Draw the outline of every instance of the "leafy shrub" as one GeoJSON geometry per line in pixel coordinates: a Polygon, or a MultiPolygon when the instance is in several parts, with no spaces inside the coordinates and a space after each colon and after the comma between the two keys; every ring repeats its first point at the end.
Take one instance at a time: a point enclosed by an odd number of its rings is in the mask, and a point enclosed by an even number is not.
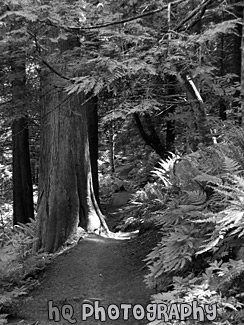
{"type": "MultiPolygon", "coordinates": [[[[186,277],[173,277],[173,281],[172,290],[165,292],[161,292],[152,296],[153,303],[165,303],[168,307],[173,303],[186,303],[190,304],[197,300],[198,306],[217,304],[217,314],[218,316],[215,322],[211,322],[205,321],[204,324],[214,324],[218,325],[231,324],[242,324],[239,313],[243,305],[233,295],[225,296],[221,293],[225,285],[243,271],[244,263],[243,261],[231,261],[227,263],[219,263],[215,262],[210,265],[201,276],[195,277],[192,273],[186,277]],[[234,311],[237,313],[231,315],[233,323],[229,323],[230,318],[230,312],[234,311]]],[[[151,325],[176,324],[180,325],[187,324],[194,324],[199,323],[191,319],[183,321],[168,321],[160,320],[150,323],[151,325]]]]}
{"type": "MultiPolygon", "coordinates": [[[[36,275],[39,271],[43,270],[50,261],[47,257],[47,254],[33,254],[33,249],[32,251],[33,244],[36,240],[35,234],[36,222],[37,221],[33,220],[28,224],[20,224],[12,229],[6,226],[0,234],[1,243],[0,252],[0,283],[4,290],[0,292],[0,314],[12,312],[13,306],[16,302],[18,297],[27,294],[29,289],[38,284],[38,280],[36,279],[36,275]]],[[[0,324],[4,322],[4,314],[0,320],[0,324]]]]}
{"type": "Polygon", "coordinates": [[[33,219],[28,225],[21,224],[15,227],[7,233],[2,232],[1,235],[2,242],[3,244],[0,251],[0,279],[10,278],[14,279],[20,277],[23,270],[23,262],[27,257],[31,255],[32,251],[32,244],[36,241],[35,232],[35,222],[33,219]]]}
{"type": "Polygon", "coordinates": [[[153,182],[147,182],[143,188],[138,189],[134,195],[132,195],[131,202],[132,206],[130,207],[134,210],[136,215],[146,220],[152,217],[155,220],[153,213],[161,210],[165,208],[169,197],[169,192],[171,188],[171,184],[169,180],[168,181],[168,176],[175,160],[176,160],[178,156],[172,155],[173,156],[165,161],[161,160],[158,164],[162,167],[158,168],[156,167],[151,173],[155,178],[153,182]],[[157,177],[160,181],[156,182],[157,177]]]}
{"type": "MultiPolygon", "coordinates": [[[[231,146],[225,142],[214,147],[202,148],[196,152],[183,158],[189,162],[185,163],[183,168],[173,165],[170,172],[165,172],[164,163],[157,169],[156,173],[167,188],[168,198],[165,205],[150,211],[156,224],[161,227],[162,238],[158,244],[146,258],[149,271],[145,281],[149,287],[156,287],[157,291],[164,291],[153,296],[153,301],[172,303],[173,301],[184,302],[196,300],[200,303],[217,303],[220,316],[218,324],[227,324],[230,311],[235,311],[236,323],[241,325],[239,309],[243,306],[240,302],[241,292],[235,295],[227,294],[226,289],[233,279],[243,271],[243,261],[233,259],[242,258],[244,227],[244,180],[239,162],[234,159],[238,151],[236,147],[232,152],[231,146]],[[174,186],[178,188],[177,194],[169,191],[174,186]],[[165,281],[166,276],[168,280],[169,275],[174,278],[171,284],[169,280],[165,281]],[[172,284],[174,289],[166,292],[165,288],[171,288],[172,284]]],[[[191,320],[181,323],[172,321],[172,324],[192,324],[191,320]]],[[[157,324],[171,324],[171,322],[158,321],[157,324]]]]}
{"type": "Polygon", "coordinates": [[[244,132],[243,128],[239,127],[233,127],[233,124],[229,125],[227,124],[225,132],[223,136],[223,141],[221,145],[222,149],[222,150],[226,155],[227,156],[231,158],[238,163],[242,172],[243,172],[244,168],[244,132]]]}
{"type": "MultiPolygon", "coordinates": [[[[234,160],[224,155],[218,146],[217,148],[208,148],[205,152],[201,152],[201,156],[204,156],[204,161],[199,159],[198,153],[189,157],[194,168],[192,168],[192,178],[188,182],[189,175],[184,176],[184,169],[180,170],[180,175],[172,174],[168,173],[169,182],[165,182],[165,169],[162,163],[162,168],[157,168],[157,175],[168,185],[176,182],[180,189],[179,193],[168,200],[167,207],[153,212],[156,224],[161,226],[162,238],[160,242],[148,256],[146,260],[150,269],[150,274],[149,278],[157,278],[166,272],[170,272],[181,271],[193,261],[193,257],[207,252],[212,250],[214,258],[222,258],[229,252],[231,245],[236,246],[241,241],[236,238],[236,242],[231,242],[228,238],[240,237],[244,234],[242,233],[243,225],[243,209],[244,179],[238,176],[240,167],[234,160]],[[191,190],[187,190],[187,185],[194,182],[196,186],[191,190]],[[217,168],[216,161],[218,162],[217,168]]],[[[207,258],[209,262],[209,256],[207,258]]]]}

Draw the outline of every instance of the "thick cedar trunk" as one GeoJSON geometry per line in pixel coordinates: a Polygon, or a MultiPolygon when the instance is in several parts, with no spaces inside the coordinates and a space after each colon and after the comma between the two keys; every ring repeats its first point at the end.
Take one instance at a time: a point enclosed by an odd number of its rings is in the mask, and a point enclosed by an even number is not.
{"type": "Polygon", "coordinates": [[[28,124],[27,118],[23,115],[26,109],[25,90],[25,64],[13,59],[12,66],[12,70],[14,74],[14,79],[12,82],[12,100],[14,108],[14,113],[16,116],[12,124],[12,141],[13,163],[13,224],[15,225],[19,223],[25,223],[29,222],[31,218],[34,218],[33,195],[31,170],[30,161],[29,147],[28,124]]]}
{"type": "MultiPolygon", "coordinates": [[[[63,61],[57,66],[53,65],[51,71],[43,72],[42,80],[43,98],[43,106],[41,114],[40,161],[39,192],[37,218],[38,222],[37,231],[38,241],[35,249],[41,248],[48,252],[55,252],[76,230],[79,225],[89,232],[104,233],[109,233],[98,203],[97,155],[98,157],[97,103],[95,98],[88,99],[91,94],[86,97],[82,92],[69,95],[65,92],[66,79],[56,75],[65,75],[69,73],[69,63],[66,59],[65,52],[79,46],[79,40],[76,36],[59,43],[58,47],[62,54],[63,61]]],[[[76,76],[82,75],[82,71],[75,71],[76,76]]]]}
{"type": "MultiPolygon", "coordinates": [[[[102,214],[98,206],[93,187],[93,180],[91,168],[91,154],[92,150],[89,150],[89,143],[87,113],[88,109],[92,109],[93,102],[82,104],[86,100],[82,94],[74,94],[67,96],[59,83],[60,88],[52,91],[44,88],[45,97],[42,114],[41,137],[40,183],[39,191],[38,214],[38,236],[39,240],[37,248],[42,248],[48,252],[52,252],[58,249],[68,238],[72,234],[76,231],[78,225],[90,232],[94,232],[99,233],[108,231],[107,227],[102,214]]],[[[55,83],[57,82],[56,77],[51,80],[49,75],[48,80],[55,83]]]]}

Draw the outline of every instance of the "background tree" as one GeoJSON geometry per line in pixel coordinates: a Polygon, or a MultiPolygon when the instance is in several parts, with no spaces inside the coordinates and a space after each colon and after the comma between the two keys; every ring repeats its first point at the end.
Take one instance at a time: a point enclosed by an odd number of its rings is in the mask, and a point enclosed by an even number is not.
{"type": "MultiPolygon", "coordinates": [[[[13,198],[13,224],[15,225],[20,222],[25,223],[29,222],[34,216],[32,182],[32,177],[30,164],[29,141],[28,126],[29,122],[28,115],[29,108],[28,103],[28,91],[26,85],[26,70],[27,58],[23,49],[26,45],[27,37],[20,29],[20,24],[12,17],[8,20],[5,19],[5,23],[1,27],[2,33],[1,37],[2,57],[2,69],[6,72],[2,75],[6,80],[2,80],[3,84],[3,89],[2,98],[4,102],[7,98],[12,98],[5,106],[6,117],[11,121],[12,133],[12,162],[13,198]]],[[[5,14],[9,11],[9,7],[2,7],[5,14]]]]}
{"type": "Polygon", "coordinates": [[[29,142],[28,122],[28,118],[25,113],[27,103],[25,89],[26,89],[25,84],[25,57],[19,53],[17,57],[13,58],[12,63],[13,78],[12,85],[12,101],[15,112],[15,116],[12,125],[12,135],[13,157],[13,222],[15,226],[18,222],[27,223],[34,218],[33,196],[31,167],[30,163],[29,142]],[[19,113],[21,117],[18,117],[19,113]]]}

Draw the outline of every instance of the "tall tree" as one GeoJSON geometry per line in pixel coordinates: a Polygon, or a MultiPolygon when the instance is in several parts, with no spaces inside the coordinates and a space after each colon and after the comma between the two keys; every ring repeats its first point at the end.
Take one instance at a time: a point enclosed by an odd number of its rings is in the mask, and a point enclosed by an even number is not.
{"type": "Polygon", "coordinates": [[[12,69],[12,103],[13,107],[12,114],[13,112],[12,133],[12,149],[13,159],[12,163],[13,167],[13,224],[15,225],[19,223],[28,223],[34,216],[33,196],[32,179],[31,167],[30,162],[29,139],[27,109],[28,105],[27,102],[25,82],[26,78],[26,58],[22,51],[20,51],[15,48],[12,53],[11,67],[12,69]]]}
{"type": "MultiPolygon", "coordinates": [[[[43,108],[41,114],[41,148],[39,197],[37,219],[38,217],[38,247],[42,247],[45,251],[52,252],[58,249],[70,235],[74,233],[79,225],[89,232],[104,233],[108,234],[109,231],[99,207],[96,194],[94,188],[94,176],[96,179],[97,165],[97,114],[96,100],[87,96],[82,92],[68,95],[64,88],[67,86],[67,80],[61,78],[54,72],[47,72],[43,74],[42,80],[43,90],[43,108]]],[[[73,45],[72,41],[62,42],[62,48],[66,47],[66,50],[71,50],[73,45]]],[[[66,73],[65,64],[61,67],[59,64],[59,69],[63,69],[66,73]]],[[[96,184],[97,180],[95,180],[95,188],[97,191],[96,184]]]]}
{"type": "Polygon", "coordinates": [[[29,144],[28,125],[28,118],[24,116],[16,119],[12,122],[12,137],[13,159],[13,224],[15,225],[19,223],[27,223],[34,218],[33,196],[32,181],[32,176],[30,162],[29,144]]]}

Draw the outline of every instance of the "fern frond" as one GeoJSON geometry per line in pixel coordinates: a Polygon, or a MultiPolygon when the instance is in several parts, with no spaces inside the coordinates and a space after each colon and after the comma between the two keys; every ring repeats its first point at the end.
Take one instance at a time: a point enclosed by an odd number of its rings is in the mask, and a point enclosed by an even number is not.
{"type": "Polygon", "coordinates": [[[181,205],[182,207],[182,203],[186,205],[186,204],[199,206],[204,204],[206,202],[207,198],[207,196],[205,192],[200,190],[194,190],[190,191],[184,190],[182,199],[180,207],[181,205]]]}
{"type": "Polygon", "coordinates": [[[233,159],[226,156],[224,158],[223,167],[226,172],[232,174],[236,174],[240,173],[240,171],[241,167],[237,161],[233,159]]]}
{"type": "Polygon", "coordinates": [[[153,171],[151,173],[161,179],[163,183],[166,187],[168,187],[173,184],[170,178],[170,174],[172,171],[173,170],[175,161],[180,158],[179,156],[172,153],[170,153],[171,155],[171,157],[165,160],[161,159],[158,163],[159,163],[160,167],[155,167],[153,171]]]}

